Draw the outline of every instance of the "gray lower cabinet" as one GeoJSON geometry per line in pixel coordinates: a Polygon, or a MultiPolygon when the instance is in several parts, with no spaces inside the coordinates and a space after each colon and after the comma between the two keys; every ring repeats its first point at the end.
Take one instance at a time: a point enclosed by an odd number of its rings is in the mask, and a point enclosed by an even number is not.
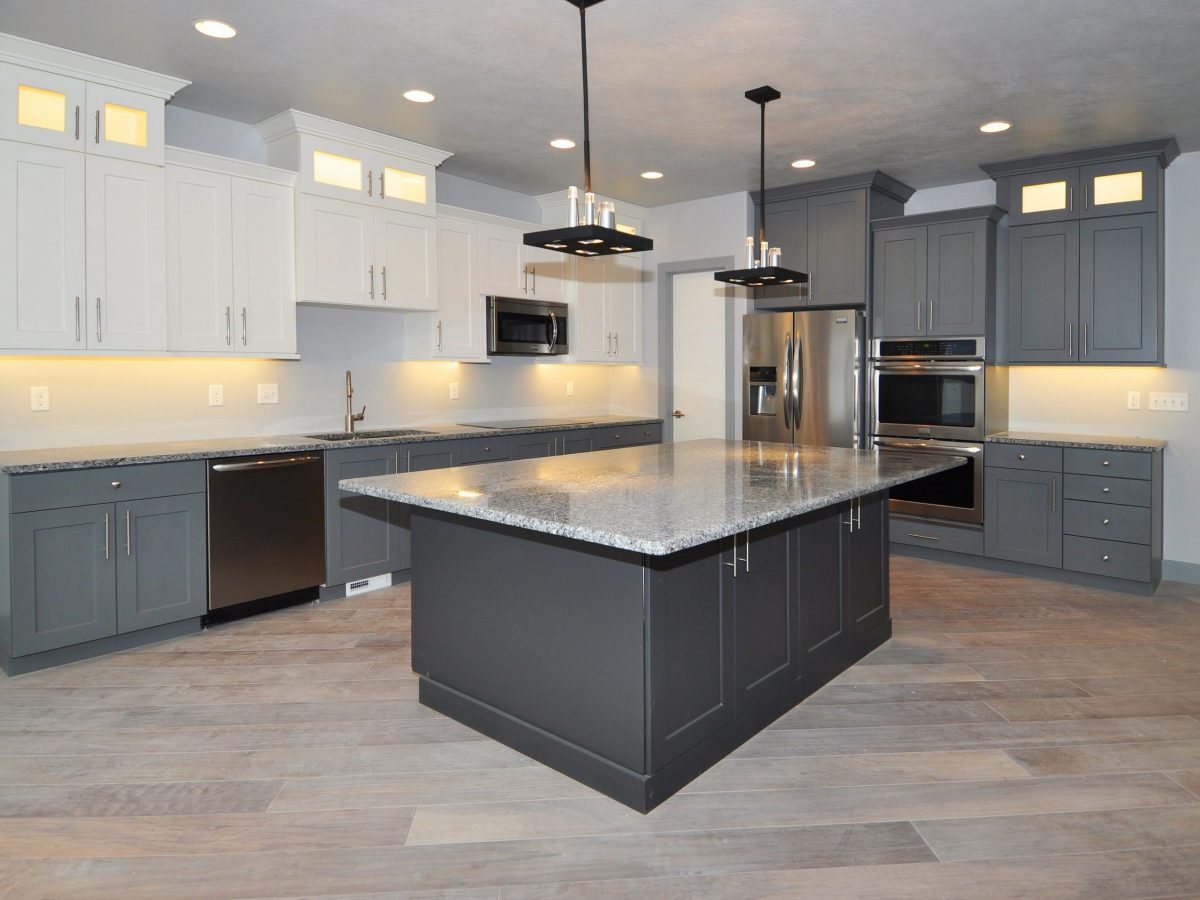
{"type": "Polygon", "coordinates": [[[408,567],[408,561],[403,554],[406,548],[401,527],[399,505],[382,499],[344,492],[338,488],[338,482],[345,479],[395,474],[400,447],[395,445],[330,450],[325,452],[326,568],[327,584],[343,584],[408,567]]]}
{"type": "Polygon", "coordinates": [[[1009,362],[1049,363],[1054,362],[1073,362],[1077,359],[1079,307],[1079,222],[1055,222],[1010,228],[1007,309],[1007,353],[1009,362]]]}
{"type": "Polygon", "coordinates": [[[208,607],[206,497],[203,493],[146,499],[115,505],[116,533],[113,543],[116,559],[117,609],[117,632],[126,633],[204,615],[208,607]]]}
{"type": "Polygon", "coordinates": [[[1079,277],[1080,361],[1086,363],[1154,363],[1160,358],[1162,339],[1159,298],[1158,219],[1155,213],[1090,219],[1081,222],[1079,228],[1079,277]]]}
{"type": "Polygon", "coordinates": [[[843,664],[851,649],[849,617],[842,588],[843,566],[831,566],[828,561],[840,558],[849,505],[844,505],[811,514],[800,519],[794,528],[793,583],[797,605],[802,677],[813,684],[826,682],[843,664]]]}
{"type": "Polygon", "coordinates": [[[112,544],[115,508],[112,503],[23,513],[11,516],[12,590],[12,652],[15,657],[113,636],[117,633],[117,601],[116,560],[112,544]]]}
{"type": "Polygon", "coordinates": [[[1061,567],[1063,546],[1062,536],[1061,475],[1053,472],[987,467],[985,471],[985,553],[989,557],[1044,566],[1061,567]]]}
{"type": "Polygon", "coordinates": [[[735,636],[737,705],[739,709],[753,708],[796,681],[800,674],[798,606],[793,596],[792,583],[795,573],[792,557],[795,539],[787,522],[762,527],[739,536],[734,556],[740,557],[740,570],[731,566],[722,566],[724,575],[729,581],[725,589],[732,590],[736,599],[735,636]]]}
{"type": "Polygon", "coordinates": [[[842,559],[843,587],[852,641],[885,627],[890,621],[890,608],[887,570],[889,539],[887,497],[885,493],[852,501],[846,510],[845,529],[842,538],[842,559]]]}
{"type": "MultiPolygon", "coordinates": [[[[556,434],[560,454],[567,454],[589,452],[599,449],[597,430],[593,429],[573,429],[556,434]]],[[[661,442],[661,425],[654,425],[657,429],[658,441],[661,442]]]]}
{"type": "Polygon", "coordinates": [[[517,460],[550,457],[558,454],[558,433],[546,432],[539,432],[531,434],[511,436],[510,449],[511,458],[517,460]]]}
{"type": "Polygon", "coordinates": [[[403,445],[399,446],[399,471],[416,472],[457,466],[462,464],[462,459],[460,442],[456,440],[403,445]]]}

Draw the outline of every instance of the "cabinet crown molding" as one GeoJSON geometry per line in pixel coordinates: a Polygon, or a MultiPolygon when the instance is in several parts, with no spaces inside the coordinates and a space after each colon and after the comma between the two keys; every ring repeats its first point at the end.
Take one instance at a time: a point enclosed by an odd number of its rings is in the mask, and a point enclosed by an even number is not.
{"type": "Polygon", "coordinates": [[[7,34],[0,32],[0,61],[28,68],[92,82],[145,94],[167,101],[192,82],[186,80],[7,34]]]}
{"type": "MultiPolygon", "coordinates": [[[[766,190],[765,203],[808,197],[857,189],[873,189],[904,203],[915,193],[915,189],[878,169],[863,173],[783,186],[766,190]]],[[[759,192],[755,190],[749,192],[755,205],[759,203],[759,192]]]]}
{"type": "Polygon", "coordinates": [[[454,153],[390,135],[293,109],[289,109],[254,125],[267,145],[300,134],[348,143],[387,154],[408,158],[434,166],[439,166],[454,153]]]}
{"type": "Polygon", "coordinates": [[[295,172],[233,158],[168,145],[165,149],[165,164],[191,168],[292,187],[296,184],[297,176],[295,172]]]}
{"type": "Polygon", "coordinates": [[[1099,147],[1028,157],[1014,160],[983,164],[979,167],[993,179],[1028,173],[1097,163],[1112,162],[1135,158],[1156,157],[1161,167],[1165,169],[1181,152],[1174,136],[1133,143],[1099,147]]]}
{"type": "Polygon", "coordinates": [[[935,224],[942,224],[983,219],[992,222],[998,222],[1008,214],[1006,209],[993,205],[931,212],[911,215],[885,218],[873,220],[870,225],[874,231],[935,224]]]}

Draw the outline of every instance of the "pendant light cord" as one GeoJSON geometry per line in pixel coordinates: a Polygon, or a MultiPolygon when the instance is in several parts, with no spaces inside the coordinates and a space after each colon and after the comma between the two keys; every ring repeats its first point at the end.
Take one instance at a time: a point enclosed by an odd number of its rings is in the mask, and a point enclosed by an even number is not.
{"type": "Polygon", "coordinates": [[[759,233],[758,240],[760,247],[765,238],[765,118],[766,100],[760,102],[760,189],[759,212],[759,233]]]}
{"type": "Polygon", "coordinates": [[[592,190],[591,183],[590,160],[589,100],[588,95],[586,24],[586,6],[581,4],[579,8],[580,12],[582,60],[583,108],[583,144],[584,166],[584,191],[589,194],[592,190]]]}

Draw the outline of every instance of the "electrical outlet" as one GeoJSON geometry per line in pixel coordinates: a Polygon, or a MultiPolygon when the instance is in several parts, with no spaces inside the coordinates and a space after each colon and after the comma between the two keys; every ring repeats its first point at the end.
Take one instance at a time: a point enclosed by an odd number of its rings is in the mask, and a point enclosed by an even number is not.
{"type": "Polygon", "coordinates": [[[1188,393],[1149,392],[1149,409],[1154,410],[1183,412],[1189,410],[1189,397],[1188,393]]]}
{"type": "Polygon", "coordinates": [[[572,381],[568,381],[566,384],[566,395],[569,397],[575,395],[575,383],[572,381]]]}
{"type": "Polygon", "coordinates": [[[1127,391],[1127,409],[1133,410],[1137,410],[1141,409],[1141,391],[1127,391]]]}
{"type": "Polygon", "coordinates": [[[449,388],[449,400],[458,400],[460,396],[459,387],[459,383],[455,382],[456,383],[450,383],[449,388]]]}
{"type": "Polygon", "coordinates": [[[208,385],[208,405],[211,407],[219,407],[223,406],[223,385],[208,385]]]}
{"type": "Polygon", "coordinates": [[[36,386],[30,388],[30,405],[31,411],[48,411],[50,408],[50,401],[49,388],[45,386],[36,386]]]}
{"type": "Polygon", "coordinates": [[[278,395],[278,384],[257,384],[258,404],[276,404],[279,402],[278,395]]]}

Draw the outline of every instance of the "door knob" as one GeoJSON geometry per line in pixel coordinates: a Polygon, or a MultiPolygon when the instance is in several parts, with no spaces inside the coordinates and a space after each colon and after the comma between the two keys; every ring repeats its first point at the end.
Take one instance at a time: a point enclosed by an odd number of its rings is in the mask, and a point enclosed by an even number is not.
{"type": "Polygon", "coordinates": [[[674,418],[678,419],[684,417],[685,414],[679,410],[675,410],[672,414],[674,418]]]}

